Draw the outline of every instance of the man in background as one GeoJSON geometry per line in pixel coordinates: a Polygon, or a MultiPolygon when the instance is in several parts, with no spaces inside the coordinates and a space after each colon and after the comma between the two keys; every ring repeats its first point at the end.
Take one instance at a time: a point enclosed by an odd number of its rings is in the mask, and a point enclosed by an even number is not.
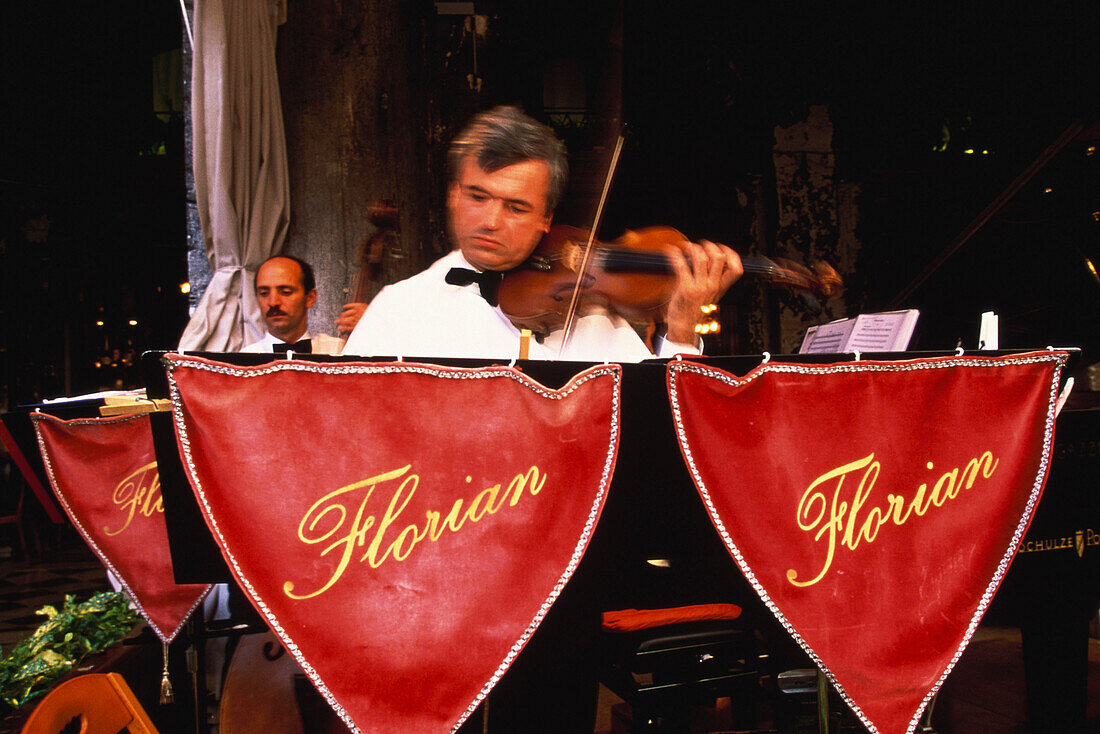
{"type": "Polygon", "coordinates": [[[341,347],[340,339],[324,334],[311,335],[308,331],[308,311],[317,300],[315,278],[311,265],[293,256],[279,255],[265,260],[256,273],[255,291],[267,331],[263,339],[245,346],[241,351],[250,353],[293,352],[328,354],[338,354],[341,347]]]}

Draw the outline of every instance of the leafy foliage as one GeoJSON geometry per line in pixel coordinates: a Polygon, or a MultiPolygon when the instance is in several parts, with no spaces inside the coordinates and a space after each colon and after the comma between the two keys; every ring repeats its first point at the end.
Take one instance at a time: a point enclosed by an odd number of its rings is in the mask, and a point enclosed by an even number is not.
{"type": "Polygon", "coordinates": [[[54,683],[88,656],[101,651],[121,640],[141,618],[131,607],[129,598],[120,592],[99,592],[83,603],[76,603],[73,595],[66,595],[61,611],[48,604],[36,612],[48,618],[34,633],[20,641],[0,663],[0,700],[15,708],[48,691],[54,683]]]}

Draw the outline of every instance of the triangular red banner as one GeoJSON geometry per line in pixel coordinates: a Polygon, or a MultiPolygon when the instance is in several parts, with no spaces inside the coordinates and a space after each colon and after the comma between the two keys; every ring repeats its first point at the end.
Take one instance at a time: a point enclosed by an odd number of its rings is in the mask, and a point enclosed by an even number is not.
{"type": "Polygon", "coordinates": [[[43,460],[56,496],[78,531],[107,568],[117,577],[157,636],[164,642],[172,642],[180,628],[212,587],[201,585],[176,585],[174,576],[160,494],[160,485],[148,415],[64,420],[36,412],[32,415],[43,460]]]}
{"type": "Polygon", "coordinates": [[[444,731],[457,729],[501,677],[534,632],[576,568],[602,510],[618,447],[620,367],[608,365],[584,371],[561,390],[547,389],[512,368],[460,369],[408,363],[367,364],[282,361],[259,367],[240,367],[170,354],[166,360],[180,454],[208,525],[241,587],[338,714],[353,730],[377,732],[444,731]]]}
{"type": "Polygon", "coordinates": [[[828,676],[869,731],[891,734],[914,731],[921,714],[964,650],[1006,571],[1038,502],[1049,465],[1058,378],[1066,354],[1047,352],[999,358],[959,357],[885,363],[868,361],[826,365],[765,363],[742,378],[689,361],[669,363],[668,382],[678,437],[693,480],[728,550],[766,605],[828,676]]]}

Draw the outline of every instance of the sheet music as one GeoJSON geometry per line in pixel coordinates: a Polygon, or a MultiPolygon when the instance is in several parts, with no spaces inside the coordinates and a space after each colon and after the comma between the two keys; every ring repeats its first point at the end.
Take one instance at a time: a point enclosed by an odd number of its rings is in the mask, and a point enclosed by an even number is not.
{"type": "Polygon", "coordinates": [[[919,313],[916,309],[858,315],[854,318],[843,319],[812,327],[808,329],[799,352],[803,354],[820,353],[837,353],[857,351],[880,352],[905,351],[910,341],[919,313]]]}
{"type": "Polygon", "coordinates": [[[103,399],[109,397],[124,396],[145,398],[145,388],[138,388],[129,390],[107,390],[74,396],[65,396],[43,399],[41,404],[59,404],[63,403],[99,399],[103,399]]]}
{"type": "Polygon", "coordinates": [[[854,320],[848,319],[841,320],[810,327],[807,332],[799,352],[804,354],[815,353],[837,353],[842,352],[853,329],[855,324],[854,320]]]}

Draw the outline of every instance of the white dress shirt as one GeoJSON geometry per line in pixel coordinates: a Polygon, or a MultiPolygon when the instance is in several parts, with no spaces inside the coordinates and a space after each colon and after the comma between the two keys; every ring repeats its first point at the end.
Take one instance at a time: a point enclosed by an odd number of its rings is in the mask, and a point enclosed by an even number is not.
{"type": "MultiPolygon", "coordinates": [[[[307,331],[300,339],[311,339],[311,352],[315,354],[339,354],[341,349],[341,342],[338,338],[325,334],[312,335],[307,331]]],[[[285,343],[267,331],[263,339],[245,346],[240,351],[246,353],[273,353],[273,345],[285,343]]]]}
{"type": "MultiPolygon", "coordinates": [[[[456,249],[415,276],[384,288],[372,301],[346,343],[342,355],[418,357],[456,357],[490,359],[512,359],[518,357],[520,333],[499,308],[490,306],[481,295],[477,284],[461,286],[446,283],[445,275],[453,267],[474,269],[456,249]]],[[[558,360],[636,362],[656,356],[671,357],[678,353],[700,354],[697,346],[660,341],[657,356],[650,352],[633,328],[619,316],[606,312],[597,312],[578,319],[568,348],[560,354],[563,330],[554,331],[541,342],[531,339],[529,354],[530,359],[558,360]]]]}

